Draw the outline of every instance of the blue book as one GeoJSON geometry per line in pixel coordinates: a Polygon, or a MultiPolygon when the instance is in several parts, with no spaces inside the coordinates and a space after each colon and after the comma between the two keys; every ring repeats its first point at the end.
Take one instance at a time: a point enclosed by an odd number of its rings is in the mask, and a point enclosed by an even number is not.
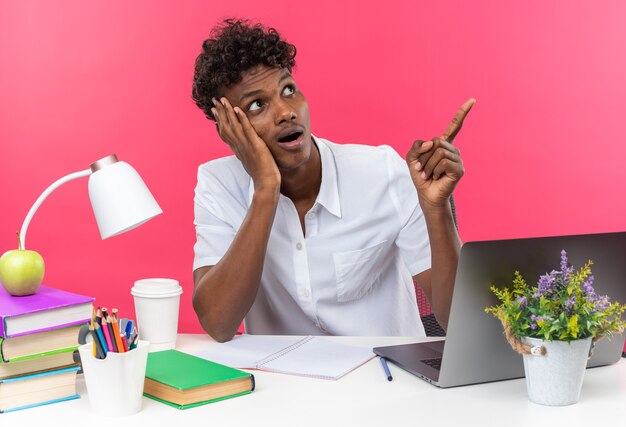
{"type": "Polygon", "coordinates": [[[0,380],[0,413],[14,411],[74,399],[81,397],[76,392],[76,375],[80,366],[71,366],[71,367],[24,375],[17,376],[0,380]]]}

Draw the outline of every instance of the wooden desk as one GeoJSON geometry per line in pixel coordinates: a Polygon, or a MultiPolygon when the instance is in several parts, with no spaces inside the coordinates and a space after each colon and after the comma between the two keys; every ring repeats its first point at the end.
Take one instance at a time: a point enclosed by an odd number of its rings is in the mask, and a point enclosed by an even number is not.
{"type": "MultiPolygon", "coordinates": [[[[376,358],[337,381],[322,380],[256,371],[257,389],[249,395],[182,411],[143,397],[143,410],[134,416],[119,418],[104,418],[92,413],[83,378],[79,375],[78,388],[81,399],[0,415],[0,427],[59,426],[138,426],[166,426],[170,427],[203,426],[213,427],[232,426],[282,426],[305,427],[364,426],[479,426],[499,425],[526,426],[552,425],[579,426],[608,425],[622,420],[626,414],[622,409],[626,400],[626,363],[622,360],[615,365],[587,370],[579,403],[566,407],[545,407],[531,403],[527,400],[525,383],[522,379],[448,389],[440,389],[389,364],[394,380],[388,382],[376,358]]],[[[339,341],[369,347],[419,341],[415,338],[381,337],[333,337],[339,341]]],[[[177,349],[194,354],[214,343],[207,335],[180,334],[177,349]]]]}

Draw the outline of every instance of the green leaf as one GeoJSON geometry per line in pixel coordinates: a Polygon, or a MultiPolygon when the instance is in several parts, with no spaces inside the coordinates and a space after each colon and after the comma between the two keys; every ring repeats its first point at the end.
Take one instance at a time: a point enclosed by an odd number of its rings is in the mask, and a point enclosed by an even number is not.
{"type": "Polygon", "coordinates": [[[571,334],[573,338],[577,338],[579,331],[578,316],[576,315],[572,315],[574,316],[571,316],[568,322],[568,324],[567,333],[571,334]]]}

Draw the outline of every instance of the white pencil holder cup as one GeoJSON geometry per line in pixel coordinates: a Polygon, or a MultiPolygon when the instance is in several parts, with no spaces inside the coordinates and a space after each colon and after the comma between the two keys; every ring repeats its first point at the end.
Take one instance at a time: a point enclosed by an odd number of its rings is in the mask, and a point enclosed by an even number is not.
{"type": "Polygon", "coordinates": [[[122,416],[131,415],[141,411],[146,368],[149,345],[148,341],[139,340],[136,348],[123,353],[109,352],[105,359],[98,359],[94,357],[92,343],[88,343],[79,347],[79,351],[90,404],[93,410],[103,416],[122,416]]]}

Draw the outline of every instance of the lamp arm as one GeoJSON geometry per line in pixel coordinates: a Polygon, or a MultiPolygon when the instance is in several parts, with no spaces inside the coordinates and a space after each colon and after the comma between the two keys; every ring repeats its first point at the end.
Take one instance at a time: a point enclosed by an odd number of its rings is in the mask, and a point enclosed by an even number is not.
{"type": "Polygon", "coordinates": [[[60,186],[72,180],[87,176],[93,172],[90,168],[82,171],[69,174],[59,179],[49,186],[38,198],[30,209],[22,225],[20,233],[21,243],[22,249],[26,249],[26,235],[29,224],[38,208],[49,195],[60,186]]]}

